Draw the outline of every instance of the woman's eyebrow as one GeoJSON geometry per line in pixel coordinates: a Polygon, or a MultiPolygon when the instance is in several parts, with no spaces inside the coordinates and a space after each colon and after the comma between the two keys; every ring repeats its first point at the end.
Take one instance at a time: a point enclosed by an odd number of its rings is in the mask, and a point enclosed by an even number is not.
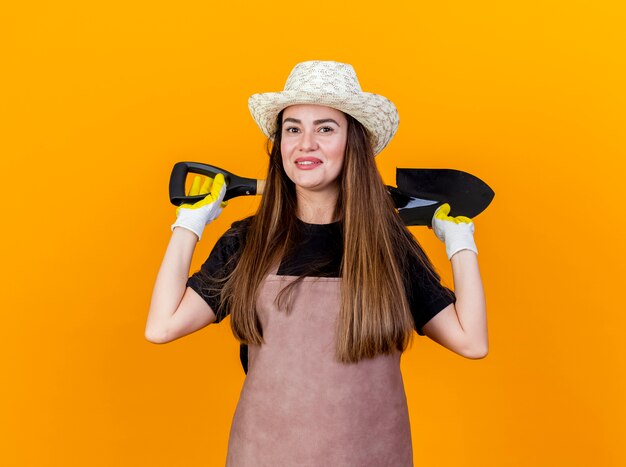
{"type": "Polygon", "coordinates": [[[340,126],[334,119],[329,118],[325,119],[315,120],[314,123],[316,125],[332,122],[338,126],[340,126]]]}
{"type": "MultiPolygon", "coordinates": [[[[340,126],[334,119],[329,118],[325,119],[321,119],[313,121],[314,125],[317,125],[330,122],[335,124],[340,127],[340,126]]],[[[283,124],[288,122],[292,122],[298,124],[302,124],[301,120],[289,117],[283,120],[283,124]]]]}

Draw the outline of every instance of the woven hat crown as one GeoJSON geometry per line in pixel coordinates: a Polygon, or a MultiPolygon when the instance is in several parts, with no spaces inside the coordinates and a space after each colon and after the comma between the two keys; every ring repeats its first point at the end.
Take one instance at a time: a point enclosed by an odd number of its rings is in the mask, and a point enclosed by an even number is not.
{"type": "Polygon", "coordinates": [[[337,96],[354,95],[358,94],[362,92],[354,68],[350,65],[337,62],[322,61],[310,61],[297,64],[292,71],[287,79],[284,89],[284,91],[297,91],[314,94],[329,94],[337,96]]]}
{"type": "Polygon", "coordinates": [[[253,94],[249,99],[249,109],[255,121],[266,136],[272,138],[276,130],[276,121],[278,113],[287,107],[297,104],[311,104],[322,105],[334,108],[352,116],[367,129],[375,156],[389,143],[395,134],[399,123],[398,113],[394,104],[388,99],[379,95],[362,91],[354,69],[351,65],[332,61],[308,61],[297,64],[288,76],[283,91],[279,92],[253,94]]]}

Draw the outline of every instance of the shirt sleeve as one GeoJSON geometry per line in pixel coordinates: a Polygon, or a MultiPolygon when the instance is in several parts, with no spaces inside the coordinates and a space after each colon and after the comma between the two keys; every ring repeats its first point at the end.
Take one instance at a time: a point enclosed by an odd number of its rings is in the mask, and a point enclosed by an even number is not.
{"type": "Polygon", "coordinates": [[[208,257],[199,270],[192,274],[188,279],[186,285],[191,288],[202,297],[211,308],[216,315],[216,319],[215,323],[219,323],[229,314],[229,310],[225,310],[220,307],[220,303],[222,284],[219,280],[225,277],[233,270],[236,265],[241,245],[242,247],[246,232],[241,229],[245,226],[245,220],[233,223],[230,229],[225,232],[218,240],[214,246],[208,257]]]}
{"type": "Polygon", "coordinates": [[[416,258],[410,268],[411,273],[407,279],[407,296],[410,308],[414,319],[416,332],[422,337],[424,334],[422,327],[441,311],[452,303],[456,303],[456,297],[453,291],[441,284],[440,277],[437,273],[436,278],[431,276],[419,262],[416,258]]]}

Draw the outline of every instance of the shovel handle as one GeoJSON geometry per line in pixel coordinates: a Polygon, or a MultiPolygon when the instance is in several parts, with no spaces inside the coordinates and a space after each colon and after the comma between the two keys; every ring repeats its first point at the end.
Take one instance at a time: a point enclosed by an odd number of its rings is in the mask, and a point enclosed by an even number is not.
{"type": "Polygon", "coordinates": [[[205,198],[206,194],[191,196],[185,195],[185,181],[189,173],[194,173],[213,178],[220,172],[224,177],[227,187],[226,193],[224,197],[224,201],[240,196],[262,194],[265,181],[249,178],[241,177],[218,167],[202,163],[190,162],[179,162],[174,165],[170,178],[169,189],[170,202],[175,205],[179,206],[184,203],[192,204],[205,198]]]}

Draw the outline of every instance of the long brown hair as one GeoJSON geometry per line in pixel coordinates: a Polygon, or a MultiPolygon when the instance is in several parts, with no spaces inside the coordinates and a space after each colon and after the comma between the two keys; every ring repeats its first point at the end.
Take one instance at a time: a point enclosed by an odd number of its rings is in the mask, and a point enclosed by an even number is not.
{"type": "MultiPolygon", "coordinates": [[[[346,115],[348,122],[348,133],[343,167],[340,177],[340,192],[333,217],[340,220],[344,239],[344,248],[341,266],[341,306],[337,323],[336,356],[339,362],[349,363],[383,354],[406,350],[412,340],[415,324],[408,304],[405,277],[411,258],[418,259],[427,273],[439,280],[439,276],[421,247],[400,219],[375,164],[372,147],[366,129],[350,115],[346,115]]],[[[256,302],[261,283],[272,267],[294,246],[298,238],[297,200],[295,186],[283,169],[281,150],[282,112],[277,117],[277,130],[272,140],[268,140],[269,167],[263,196],[256,215],[251,218],[247,228],[244,244],[237,256],[236,266],[224,280],[220,309],[230,310],[232,331],[237,339],[244,344],[260,345],[264,342],[262,328],[256,312],[256,302]]],[[[279,308],[290,311],[290,294],[282,301],[285,292],[292,292],[304,276],[300,276],[278,296],[279,308]]]]}

